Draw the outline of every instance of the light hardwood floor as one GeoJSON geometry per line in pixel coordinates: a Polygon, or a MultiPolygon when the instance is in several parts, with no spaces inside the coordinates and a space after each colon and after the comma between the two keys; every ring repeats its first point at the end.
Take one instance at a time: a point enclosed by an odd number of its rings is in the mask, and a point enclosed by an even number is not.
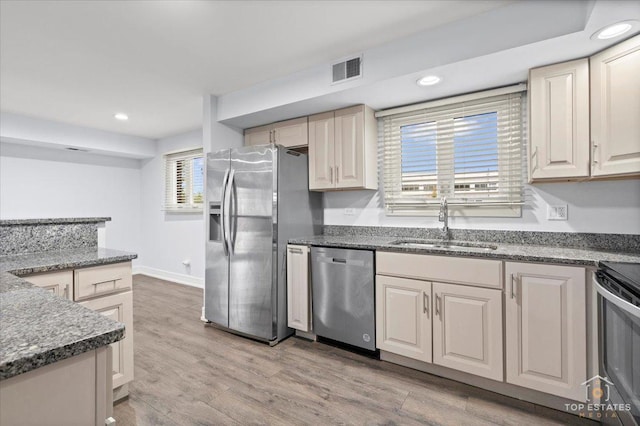
{"type": "Polygon", "coordinates": [[[205,326],[200,320],[202,290],[138,275],[134,279],[135,380],[130,387],[130,397],[115,406],[114,415],[118,425],[200,425],[297,424],[472,425],[502,424],[507,425],[578,424],[587,423],[577,417],[506,397],[456,382],[369,358],[323,344],[292,338],[272,347],[205,326]]]}

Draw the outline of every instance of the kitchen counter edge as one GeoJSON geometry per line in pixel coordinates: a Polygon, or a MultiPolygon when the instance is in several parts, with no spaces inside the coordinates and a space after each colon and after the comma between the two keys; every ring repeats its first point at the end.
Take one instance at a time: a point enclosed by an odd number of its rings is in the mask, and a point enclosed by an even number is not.
{"type": "Polygon", "coordinates": [[[491,244],[497,246],[497,250],[488,250],[471,247],[453,249],[433,248],[422,248],[401,246],[390,244],[399,238],[381,237],[368,237],[356,236],[342,237],[326,236],[320,236],[293,238],[287,243],[297,245],[318,246],[351,249],[358,249],[431,255],[470,257],[501,260],[561,264],[569,265],[597,267],[600,261],[640,263],[640,253],[618,253],[588,249],[583,249],[563,247],[550,247],[533,245],[491,244]]]}

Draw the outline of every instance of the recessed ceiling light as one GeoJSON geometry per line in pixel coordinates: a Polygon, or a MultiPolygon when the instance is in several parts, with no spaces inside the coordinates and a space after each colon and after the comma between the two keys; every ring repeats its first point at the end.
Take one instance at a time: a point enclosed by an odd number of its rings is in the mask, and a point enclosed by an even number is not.
{"type": "Polygon", "coordinates": [[[421,78],[417,81],[417,84],[421,86],[429,86],[434,85],[440,82],[441,78],[437,76],[433,75],[429,75],[421,78]]]}
{"type": "Polygon", "coordinates": [[[603,40],[617,37],[623,34],[628,32],[632,28],[635,21],[623,21],[603,28],[597,31],[592,35],[591,39],[599,39],[603,40]]]}
{"type": "Polygon", "coordinates": [[[114,113],[114,118],[121,121],[125,121],[129,119],[128,115],[124,113],[116,113],[115,115],[114,113]]]}

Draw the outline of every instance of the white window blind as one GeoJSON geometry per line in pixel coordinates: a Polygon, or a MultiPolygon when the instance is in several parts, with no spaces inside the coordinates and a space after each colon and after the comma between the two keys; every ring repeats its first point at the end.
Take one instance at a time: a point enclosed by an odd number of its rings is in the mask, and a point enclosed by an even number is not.
{"type": "Polygon", "coordinates": [[[170,153],[165,155],[165,199],[164,210],[171,212],[202,211],[202,207],[204,202],[204,161],[202,149],[194,149],[192,150],[170,153]]]}
{"type": "Polygon", "coordinates": [[[489,96],[479,95],[461,102],[413,110],[406,108],[398,114],[382,114],[381,136],[384,144],[383,157],[384,199],[386,209],[389,214],[425,214],[426,210],[439,205],[445,195],[450,205],[461,209],[467,208],[510,206],[518,210],[523,201],[524,176],[523,172],[524,92],[520,92],[489,96]]]}

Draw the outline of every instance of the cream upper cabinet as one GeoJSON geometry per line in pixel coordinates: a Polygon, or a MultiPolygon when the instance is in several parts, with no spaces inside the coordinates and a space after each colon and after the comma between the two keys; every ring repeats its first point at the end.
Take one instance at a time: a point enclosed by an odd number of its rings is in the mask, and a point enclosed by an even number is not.
{"type": "Polygon", "coordinates": [[[434,282],[432,287],[433,297],[433,363],[498,381],[503,381],[502,310],[502,291],[490,289],[434,282]]]}
{"type": "Polygon", "coordinates": [[[105,316],[111,319],[125,324],[125,338],[117,342],[111,344],[112,349],[113,379],[113,389],[119,387],[133,380],[134,357],[133,354],[133,320],[132,291],[97,298],[80,303],[80,304],[105,316]]]}
{"type": "Polygon", "coordinates": [[[529,70],[529,81],[530,123],[530,170],[529,181],[549,179],[580,178],[589,177],[589,62],[587,58],[529,70]]]}
{"type": "Polygon", "coordinates": [[[269,144],[272,142],[272,124],[264,126],[262,126],[244,130],[244,145],[249,146],[269,144]]]}
{"type": "Polygon", "coordinates": [[[305,117],[295,119],[276,123],[273,126],[273,141],[275,144],[289,148],[296,148],[308,146],[308,118],[305,117]]]}
{"type": "Polygon", "coordinates": [[[586,340],[586,294],[585,289],[586,269],[578,267],[506,262],[505,266],[506,277],[509,281],[505,302],[506,338],[506,382],[578,401],[585,401],[585,390],[581,384],[587,379],[586,340]]]}
{"type": "Polygon", "coordinates": [[[45,289],[61,297],[71,300],[73,300],[73,271],[69,270],[64,271],[50,272],[24,277],[25,280],[37,286],[45,289]]]}
{"type": "Polygon", "coordinates": [[[376,280],[376,340],[377,348],[411,358],[426,362],[432,362],[432,331],[431,320],[432,316],[431,301],[431,282],[377,275],[376,280]]]}
{"type": "Polygon", "coordinates": [[[591,169],[592,176],[602,176],[640,174],[640,35],[630,39],[592,56],[590,60],[591,82],[591,134],[593,155],[591,169]]]}
{"type": "Polygon", "coordinates": [[[272,143],[289,148],[298,148],[308,146],[308,121],[307,117],[303,117],[275,123],[263,126],[247,129],[244,132],[244,146],[262,145],[272,143]]]}
{"type": "Polygon", "coordinates": [[[377,189],[377,127],[373,110],[365,105],[361,105],[353,107],[316,115],[309,117],[309,189],[322,191],[338,189],[377,189]]]}
{"type": "Polygon", "coordinates": [[[305,332],[310,332],[310,321],[309,272],[309,250],[308,246],[291,245],[287,245],[287,300],[288,326],[305,332]]]}
{"type": "Polygon", "coordinates": [[[309,190],[320,190],[331,189],[335,187],[334,172],[335,163],[334,160],[334,127],[335,121],[333,112],[309,116],[309,190]]]}

